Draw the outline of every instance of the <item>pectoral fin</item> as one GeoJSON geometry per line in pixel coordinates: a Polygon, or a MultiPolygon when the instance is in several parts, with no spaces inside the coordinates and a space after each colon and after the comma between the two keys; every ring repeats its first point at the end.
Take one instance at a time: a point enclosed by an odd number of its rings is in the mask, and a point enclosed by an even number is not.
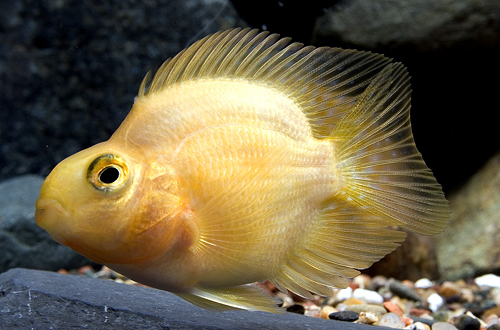
{"type": "Polygon", "coordinates": [[[213,289],[201,288],[192,288],[189,293],[175,293],[180,297],[193,304],[202,308],[210,310],[219,311],[242,309],[254,311],[264,311],[272,313],[282,313],[285,311],[278,307],[279,301],[269,295],[261,288],[254,284],[233,287],[213,289]]]}

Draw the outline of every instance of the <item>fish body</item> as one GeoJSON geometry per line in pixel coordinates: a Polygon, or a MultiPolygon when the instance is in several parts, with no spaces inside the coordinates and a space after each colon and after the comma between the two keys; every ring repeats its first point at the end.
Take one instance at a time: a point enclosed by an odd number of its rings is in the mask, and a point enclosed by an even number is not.
{"type": "Polygon", "coordinates": [[[234,308],[278,312],[275,301],[250,283],[268,279],[282,291],[290,290],[309,299],[313,293],[329,295],[333,288],[347,285],[347,280],[397,247],[406,234],[388,227],[395,226],[426,234],[438,233],[445,227],[449,211],[440,187],[423,161],[414,144],[409,121],[410,96],[409,77],[403,66],[377,54],[332,48],[309,47],[254,30],[233,29],[208,36],[166,62],[157,72],[151,83],[145,78],[131,112],[109,140],[73,155],[56,166],[42,186],[36,212],[37,223],[61,243],[142,283],[173,292],[202,307],[214,309],[234,308]]]}

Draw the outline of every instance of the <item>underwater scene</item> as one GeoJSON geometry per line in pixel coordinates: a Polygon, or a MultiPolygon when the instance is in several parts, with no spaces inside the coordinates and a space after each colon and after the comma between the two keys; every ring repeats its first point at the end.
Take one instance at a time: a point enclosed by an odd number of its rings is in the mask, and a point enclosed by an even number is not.
{"type": "Polygon", "coordinates": [[[366,329],[373,326],[407,329],[500,329],[500,147],[497,94],[500,71],[500,1],[384,0],[245,1],[241,0],[51,1],[14,0],[0,3],[0,321],[9,329],[63,329],[84,325],[91,328],[280,329],[366,329]]]}

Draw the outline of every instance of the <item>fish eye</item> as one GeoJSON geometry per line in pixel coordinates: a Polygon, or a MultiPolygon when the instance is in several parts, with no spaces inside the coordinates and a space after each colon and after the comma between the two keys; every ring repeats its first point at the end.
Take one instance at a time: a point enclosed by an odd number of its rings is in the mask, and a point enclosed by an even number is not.
{"type": "Polygon", "coordinates": [[[127,162],[122,157],[112,154],[104,154],[94,159],[90,164],[87,171],[87,179],[97,190],[107,192],[113,192],[117,191],[125,185],[129,176],[129,168],[127,162]]]}

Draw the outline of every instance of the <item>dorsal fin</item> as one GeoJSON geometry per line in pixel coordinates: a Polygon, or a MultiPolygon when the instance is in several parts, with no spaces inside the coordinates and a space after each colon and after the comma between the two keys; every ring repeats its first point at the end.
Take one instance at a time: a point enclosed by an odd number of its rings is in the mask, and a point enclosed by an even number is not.
{"type": "Polygon", "coordinates": [[[341,117],[349,111],[372,80],[391,60],[381,55],[359,51],[325,47],[318,48],[311,46],[305,47],[300,43],[292,43],[290,38],[279,39],[279,35],[255,30],[237,28],[212,34],[194,44],[163,64],[158,70],[148,87],[149,74],[144,78],[139,91],[139,99],[161,91],[172,85],[195,79],[225,78],[242,79],[276,89],[294,101],[303,111],[309,120],[315,137],[320,138],[329,137],[329,134],[341,117]]]}

